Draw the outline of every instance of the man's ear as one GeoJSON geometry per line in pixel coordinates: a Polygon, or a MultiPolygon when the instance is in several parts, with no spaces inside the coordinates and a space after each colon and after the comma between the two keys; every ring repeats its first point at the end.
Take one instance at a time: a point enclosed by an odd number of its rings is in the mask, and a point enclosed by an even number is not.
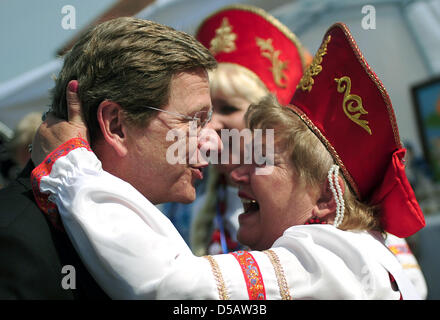
{"type": "MultiPolygon", "coordinates": [[[[333,193],[330,188],[330,184],[327,178],[326,181],[321,187],[317,202],[314,208],[313,207],[313,212],[314,216],[318,217],[323,220],[334,219],[334,215],[336,214],[336,210],[337,206],[333,193]]],[[[340,187],[343,195],[345,192],[345,186],[343,178],[340,176],[338,176],[338,182],[340,187]]]]}
{"type": "Polygon", "coordinates": [[[103,138],[106,142],[119,156],[124,157],[128,151],[125,144],[126,140],[126,135],[125,124],[123,115],[123,111],[120,105],[114,102],[105,100],[106,101],[102,101],[98,107],[97,114],[98,123],[99,123],[102,135],[103,138]]]}

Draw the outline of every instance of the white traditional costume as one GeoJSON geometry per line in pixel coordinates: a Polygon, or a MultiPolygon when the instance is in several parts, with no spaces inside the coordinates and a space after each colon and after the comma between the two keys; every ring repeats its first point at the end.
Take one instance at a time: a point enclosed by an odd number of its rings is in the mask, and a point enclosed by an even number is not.
{"type": "MultiPolygon", "coordinates": [[[[125,299],[399,299],[401,293],[403,298],[413,299],[417,298],[416,292],[405,276],[399,263],[384,244],[380,234],[342,231],[330,225],[291,226],[267,251],[239,251],[228,254],[200,257],[194,256],[171,222],[152,204],[129,184],[101,169],[100,162],[92,152],[85,148],[80,147],[55,160],[49,174],[42,176],[39,185],[42,192],[53,194],[63,221],[64,227],[86,265],[97,281],[112,298],[125,299]],[[390,274],[395,278],[400,291],[394,291],[390,282],[390,274]]],[[[69,141],[52,154],[64,154],[63,150],[70,149],[69,141]]]]}
{"type": "MultiPolygon", "coordinates": [[[[384,243],[389,250],[393,253],[401,265],[406,274],[422,299],[426,299],[427,295],[427,287],[425,278],[418,262],[405,239],[397,237],[391,234],[386,234],[384,243]]],[[[225,205],[225,212],[223,218],[223,222],[225,227],[229,232],[233,241],[237,241],[236,236],[239,226],[238,221],[238,217],[243,211],[242,203],[238,195],[238,187],[228,186],[227,187],[226,191],[228,195],[225,205]]],[[[196,199],[196,203],[193,208],[197,212],[199,212],[201,203],[204,203],[209,195],[205,194],[196,199]]],[[[210,252],[209,250],[215,251],[215,243],[210,246],[208,253],[211,254],[217,254],[222,252],[210,252]]],[[[217,251],[222,251],[221,247],[217,245],[217,251]]]]}
{"type": "Polygon", "coordinates": [[[428,291],[426,281],[420,266],[416,258],[412,252],[407,242],[404,238],[400,238],[395,236],[391,234],[386,234],[385,244],[391,252],[395,255],[397,259],[400,263],[406,274],[422,299],[427,299],[428,291]]]}

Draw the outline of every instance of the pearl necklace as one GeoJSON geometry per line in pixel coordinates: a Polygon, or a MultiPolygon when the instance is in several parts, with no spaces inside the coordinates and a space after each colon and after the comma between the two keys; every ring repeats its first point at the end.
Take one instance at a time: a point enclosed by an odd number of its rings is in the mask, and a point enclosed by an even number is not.
{"type": "Polygon", "coordinates": [[[332,165],[328,173],[329,185],[336,203],[336,216],[333,225],[337,228],[342,222],[344,218],[345,204],[342,191],[338,180],[339,174],[339,165],[332,165]]]}

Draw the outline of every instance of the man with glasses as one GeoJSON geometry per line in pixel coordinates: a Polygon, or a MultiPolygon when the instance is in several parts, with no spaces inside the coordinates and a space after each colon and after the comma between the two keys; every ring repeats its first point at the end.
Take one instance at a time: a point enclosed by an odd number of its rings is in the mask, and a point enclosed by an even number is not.
{"type": "MultiPolygon", "coordinates": [[[[77,92],[82,108],[82,114],[88,129],[87,134],[78,128],[78,136],[89,136],[88,142],[79,138],[60,146],[58,155],[77,147],[91,148],[99,159],[105,171],[123,180],[136,189],[153,204],[168,202],[192,202],[195,198],[195,182],[203,177],[201,169],[208,164],[201,154],[221,148],[221,143],[217,135],[207,141],[218,141],[214,144],[204,143],[201,132],[203,127],[208,128],[212,110],[207,71],[216,67],[216,62],[208,50],[191,36],[160,24],[133,18],[119,18],[101,24],[84,34],[67,55],[53,90],[52,113],[60,119],[67,119],[69,92],[77,92]],[[170,164],[166,158],[167,150],[173,142],[166,139],[169,130],[176,130],[185,134],[188,141],[195,139],[196,148],[188,150],[186,163],[170,164]],[[197,135],[191,138],[190,129],[196,129],[197,135]]],[[[0,299],[57,299],[102,298],[106,297],[85,268],[69,240],[53,203],[42,194],[32,194],[29,177],[34,166],[31,161],[14,184],[0,193],[2,207],[0,215],[0,299]]],[[[64,142],[62,129],[52,138],[60,143],[64,142]]],[[[46,159],[45,170],[49,170],[55,159],[46,159]]],[[[122,199],[128,190],[117,190],[122,199]]],[[[36,165],[44,159],[33,159],[36,165]]],[[[44,125],[39,132],[44,132],[44,125]]],[[[87,257],[82,257],[86,264],[87,257]]]]}

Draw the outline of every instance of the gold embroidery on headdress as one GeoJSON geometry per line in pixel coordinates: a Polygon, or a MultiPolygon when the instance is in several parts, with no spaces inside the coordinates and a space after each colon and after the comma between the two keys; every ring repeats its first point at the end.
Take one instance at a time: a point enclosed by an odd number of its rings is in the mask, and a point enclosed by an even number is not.
{"type": "Polygon", "coordinates": [[[367,120],[360,119],[361,116],[369,113],[364,109],[362,104],[362,100],[359,96],[354,94],[350,94],[351,88],[351,79],[347,75],[343,77],[334,79],[337,83],[337,91],[340,93],[344,93],[343,105],[343,110],[347,117],[367,131],[372,136],[372,132],[368,124],[367,120]],[[356,102],[355,106],[352,105],[356,102]]]}
{"type": "Polygon", "coordinates": [[[216,35],[210,42],[210,46],[209,51],[214,55],[215,55],[221,52],[225,52],[228,53],[236,50],[235,39],[236,41],[237,35],[232,32],[232,27],[226,17],[224,17],[221,24],[219,28],[215,30],[216,35]]]}
{"type": "Polygon", "coordinates": [[[274,81],[277,86],[281,88],[285,88],[286,84],[281,81],[288,78],[282,71],[287,68],[288,61],[282,61],[278,58],[281,52],[280,50],[275,50],[272,44],[272,39],[265,40],[256,36],[256,43],[260,48],[262,56],[268,58],[272,65],[270,69],[273,75],[274,81]]]}
{"type": "Polygon", "coordinates": [[[322,70],[321,64],[324,56],[327,52],[327,46],[331,39],[330,34],[322,44],[312,61],[309,67],[305,72],[298,85],[297,84],[297,89],[299,88],[306,91],[310,92],[314,83],[313,77],[319,74],[322,70]]]}

